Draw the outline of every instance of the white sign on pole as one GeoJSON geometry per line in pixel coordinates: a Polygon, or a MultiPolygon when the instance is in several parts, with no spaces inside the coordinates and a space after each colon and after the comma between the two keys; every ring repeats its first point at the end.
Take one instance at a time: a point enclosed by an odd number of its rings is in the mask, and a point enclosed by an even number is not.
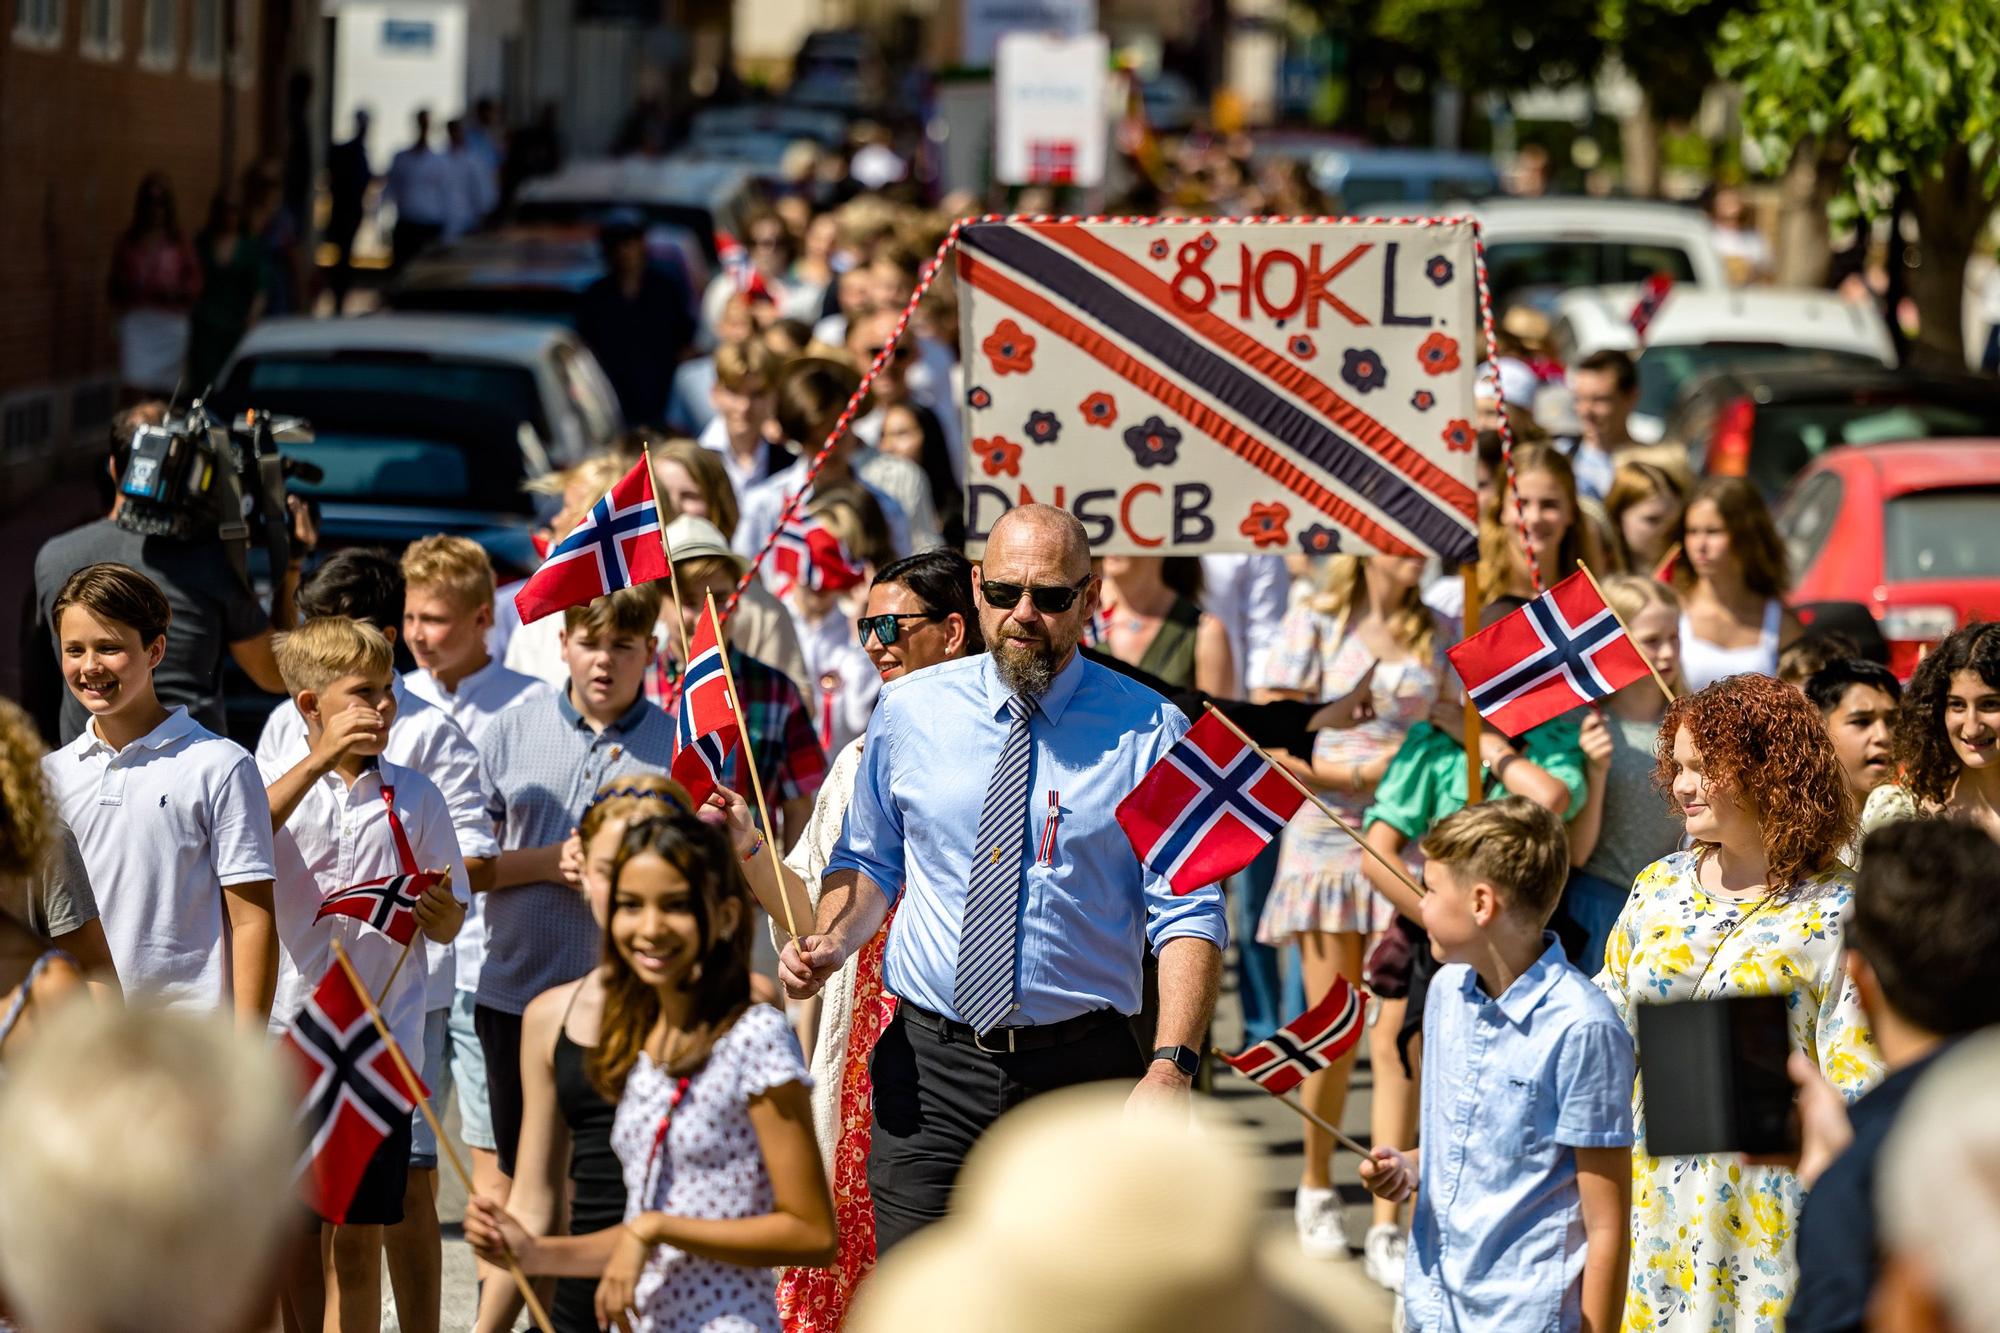
{"type": "Polygon", "coordinates": [[[1079,36],[1097,29],[1097,0],[963,0],[962,65],[972,69],[994,68],[1000,38],[1012,32],[1036,32],[1066,36],[1079,36]]]}
{"type": "Polygon", "coordinates": [[[1109,48],[1107,39],[1101,32],[1065,37],[1034,33],[1011,33],[1000,40],[995,71],[995,179],[1005,184],[1098,186],[1104,179],[1108,141],[1107,93],[1109,48]]]}

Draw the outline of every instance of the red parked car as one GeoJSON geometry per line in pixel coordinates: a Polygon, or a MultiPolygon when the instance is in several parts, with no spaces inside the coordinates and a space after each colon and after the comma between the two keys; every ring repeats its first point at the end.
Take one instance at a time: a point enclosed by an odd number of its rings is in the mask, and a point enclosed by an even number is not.
{"type": "Polygon", "coordinates": [[[1846,446],[1827,451],[1802,472],[1786,492],[1777,516],[1795,580],[1794,602],[1853,601],[1870,608],[1890,646],[1890,667],[1906,680],[1927,648],[1966,623],[2000,617],[2000,440],[1947,440],[1846,446]]]}

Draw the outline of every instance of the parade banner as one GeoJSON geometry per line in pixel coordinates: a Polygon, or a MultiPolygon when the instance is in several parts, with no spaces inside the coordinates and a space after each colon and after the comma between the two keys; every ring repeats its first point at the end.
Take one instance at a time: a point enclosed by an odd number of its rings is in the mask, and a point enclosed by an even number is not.
{"type": "Polygon", "coordinates": [[[1015,504],[1042,501],[1069,509],[1084,525],[1096,554],[1192,554],[1235,551],[1434,555],[1453,565],[1476,560],[1473,369],[1484,356],[1474,224],[1468,221],[1008,220],[967,224],[958,235],[969,543],[975,556],[996,520],[1015,504]]]}

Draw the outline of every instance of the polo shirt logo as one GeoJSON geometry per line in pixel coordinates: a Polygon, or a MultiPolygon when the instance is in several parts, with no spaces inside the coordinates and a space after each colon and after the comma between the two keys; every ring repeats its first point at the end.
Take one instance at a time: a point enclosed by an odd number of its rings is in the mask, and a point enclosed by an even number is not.
{"type": "Polygon", "coordinates": [[[163,793],[159,799],[159,808],[164,809],[166,808],[168,799],[167,795],[163,793]]]}

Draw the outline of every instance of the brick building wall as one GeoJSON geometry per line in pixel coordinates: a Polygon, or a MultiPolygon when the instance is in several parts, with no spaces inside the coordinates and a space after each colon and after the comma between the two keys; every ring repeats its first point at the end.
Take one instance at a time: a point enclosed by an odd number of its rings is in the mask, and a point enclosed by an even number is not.
{"type": "MultiPolygon", "coordinates": [[[[0,0],[0,470],[0,482],[25,480],[17,471],[47,472],[47,454],[60,451],[72,434],[95,442],[115,386],[116,351],[107,291],[112,246],[129,221],[138,183],[148,171],[163,170],[173,183],[181,226],[189,236],[201,226],[211,194],[222,181],[222,86],[216,71],[190,68],[196,21],[214,33],[217,0],[0,0]],[[112,55],[86,41],[87,24],[102,32],[106,4],[118,6],[119,49],[112,55]],[[170,12],[174,31],[171,47],[158,36],[170,12]]],[[[270,76],[245,68],[238,74],[235,177],[260,140],[261,80],[270,76]]],[[[22,498],[16,486],[0,486],[0,503],[22,498]]],[[[244,50],[258,50],[257,32],[242,33],[244,50]]]]}

